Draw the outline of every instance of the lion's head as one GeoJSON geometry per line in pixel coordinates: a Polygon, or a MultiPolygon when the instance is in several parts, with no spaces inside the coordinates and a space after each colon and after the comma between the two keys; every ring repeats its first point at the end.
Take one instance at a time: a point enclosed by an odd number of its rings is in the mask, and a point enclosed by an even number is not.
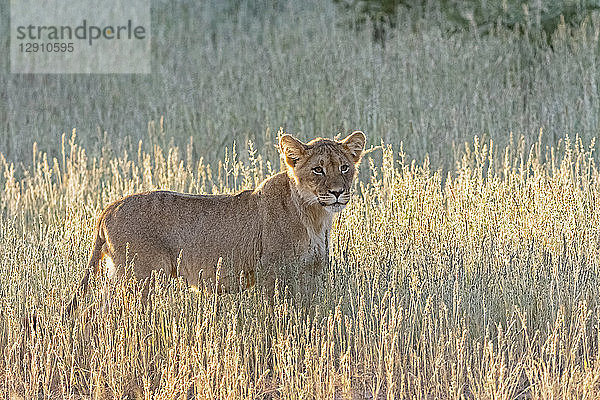
{"type": "Polygon", "coordinates": [[[352,183],[356,173],[356,168],[362,156],[366,139],[364,133],[356,131],[341,141],[319,138],[313,140],[306,144],[287,134],[281,136],[279,144],[280,152],[287,166],[288,173],[295,183],[297,190],[304,202],[308,205],[318,203],[330,212],[339,212],[345,207],[350,199],[352,183]]]}

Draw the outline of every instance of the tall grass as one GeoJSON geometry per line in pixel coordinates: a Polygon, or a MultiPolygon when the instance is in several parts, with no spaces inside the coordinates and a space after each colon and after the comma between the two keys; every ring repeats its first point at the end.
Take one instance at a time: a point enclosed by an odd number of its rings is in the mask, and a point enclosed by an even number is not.
{"type": "Polygon", "coordinates": [[[125,194],[160,187],[197,193],[222,193],[250,187],[277,169],[252,150],[243,164],[230,148],[223,163],[209,165],[192,159],[191,148],[164,148],[92,158],[74,139],[63,141],[54,159],[34,148],[31,165],[17,178],[13,164],[0,160],[0,393],[17,398],[223,398],[348,399],[453,398],[502,399],[597,398],[600,393],[599,221],[600,176],[593,155],[593,144],[565,138],[558,147],[526,146],[521,138],[497,152],[492,142],[473,141],[448,176],[384,144],[381,167],[367,157],[362,164],[362,178],[350,206],[336,218],[333,229],[331,263],[310,294],[293,284],[279,289],[272,307],[257,287],[241,293],[216,296],[204,291],[192,292],[180,281],[165,282],[160,274],[151,291],[152,301],[143,308],[136,282],[122,281],[114,290],[111,307],[103,311],[101,278],[97,279],[73,319],[62,319],[62,311],[84,270],[94,221],[104,204],[125,194]],[[502,154],[500,163],[491,155],[502,154]]]}
{"type": "Polygon", "coordinates": [[[272,143],[279,126],[306,139],[359,128],[368,133],[372,145],[382,140],[397,145],[402,141],[407,153],[422,161],[427,153],[434,164],[451,168],[453,144],[459,146],[476,135],[492,139],[504,148],[509,131],[525,137],[528,144],[535,143],[540,128],[545,129],[544,144],[554,146],[566,134],[579,134],[586,142],[599,135],[600,96],[598,80],[600,20],[596,14],[580,28],[559,28],[548,44],[537,45],[507,28],[483,37],[472,31],[447,32],[444,13],[432,6],[424,12],[403,10],[384,48],[373,42],[369,27],[356,33],[349,21],[354,20],[331,1],[227,1],[177,2],[152,0],[152,75],[25,75],[0,73],[0,151],[12,160],[30,164],[32,142],[37,142],[40,149],[56,157],[60,155],[56,145],[62,134],[76,128],[82,144],[95,156],[111,150],[117,153],[124,147],[135,153],[138,140],[143,139],[148,152],[154,144],[185,146],[190,137],[194,138],[193,153],[215,163],[221,156],[221,148],[252,139],[260,153],[276,158],[272,143]],[[164,116],[163,131],[148,126],[148,120],[158,122],[164,116]]]}

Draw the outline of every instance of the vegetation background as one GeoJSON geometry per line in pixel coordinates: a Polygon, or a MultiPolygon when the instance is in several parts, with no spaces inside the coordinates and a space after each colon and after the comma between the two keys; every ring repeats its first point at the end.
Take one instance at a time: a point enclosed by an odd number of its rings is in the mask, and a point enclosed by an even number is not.
{"type": "MultiPolygon", "coordinates": [[[[273,143],[278,127],[307,139],[359,128],[368,133],[372,144],[402,142],[408,155],[421,160],[428,153],[434,165],[453,164],[453,147],[471,141],[475,135],[504,147],[510,132],[525,137],[528,145],[537,140],[540,127],[544,129],[543,145],[552,145],[567,134],[578,134],[587,142],[599,132],[598,64],[599,15],[591,0],[529,1],[372,1],[228,1],[178,2],[152,1],[153,74],[147,75],[2,75],[2,102],[0,151],[12,160],[30,163],[33,142],[52,156],[60,155],[57,146],[62,133],[77,129],[79,140],[91,154],[136,150],[141,138],[148,150],[155,144],[184,146],[192,136],[195,156],[214,161],[223,157],[223,149],[235,141],[243,148],[250,138],[262,154],[276,160],[273,143]],[[383,19],[385,45],[372,37],[383,19]],[[564,24],[560,23],[561,11],[568,16],[564,24]],[[164,130],[155,128],[164,117],[164,130]]],[[[8,8],[0,10],[8,23],[8,8]]],[[[7,47],[9,34],[3,35],[7,47]]]]}
{"type": "MultiPolygon", "coordinates": [[[[329,399],[470,398],[597,398],[600,391],[600,223],[600,183],[595,146],[600,127],[599,53],[600,17],[594,1],[313,1],[240,1],[170,2],[152,1],[153,73],[149,75],[10,75],[6,58],[0,60],[0,249],[0,393],[16,398],[325,398],[329,399]],[[154,286],[152,306],[142,309],[134,281],[117,286],[110,311],[104,311],[99,279],[73,320],[62,319],[62,312],[84,270],[95,218],[106,203],[134,191],[162,188],[199,193],[229,193],[250,187],[280,168],[274,142],[280,127],[304,139],[364,129],[374,150],[364,159],[353,202],[334,223],[331,265],[311,291],[293,279],[281,285],[272,308],[259,289],[223,296],[191,292],[182,281],[154,286]]],[[[8,48],[8,24],[2,24],[3,47],[8,48]]],[[[8,6],[1,2],[0,17],[8,22],[8,6]]]]}

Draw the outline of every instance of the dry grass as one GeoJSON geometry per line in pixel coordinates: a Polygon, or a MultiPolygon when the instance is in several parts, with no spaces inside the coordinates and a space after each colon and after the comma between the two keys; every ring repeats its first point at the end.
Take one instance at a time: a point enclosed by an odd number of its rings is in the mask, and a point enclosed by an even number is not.
{"type": "Polygon", "coordinates": [[[21,178],[15,177],[12,166],[4,161],[0,183],[0,393],[17,398],[52,398],[351,399],[452,398],[503,399],[597,398],[600,393],[599,325],[600,177],[590,151],[579,142],[563,141],[558,149],[525,148],[518,141],[506,149],[504,162],[495,164],[489,144],[473,143],[450,175],[444,177],[429,168],[394,156],[392,149],[384,146],[382,168],[365,159],[362,170],[363,178],[351,206],[337,219],[332,233],[332,265],[310,295],[293,284],[279,291],[272,308],[258,289],[220,297],[191,291],[181,282],[164,283],[158,275],[151,306],[142,308],[134,282],[125,281],[115,289],[113,306],[104,314],[97,281],[74,319],[62,320],[61,313],[84,269],[94,219],[104,204],[124,194],[146,189],[163,188],[202,193],[226,192],[252,186],[272,170],[261,157],[250,156],[250,165],[240,163],[232,153],[217,167],[189,161],[185,151],[174,148],[111,158],[91,158],[72,140],[63,144],[62,157],[50,160],[34,149],[34,161],[21,178]],[[37,317],[35,330],[25,322],[34,312],[37,317]]]}
{"type": "MultiPolygon", "coordinates": [[[[587,141],[600,134],[600,12],[580,27],[559,29],[551,40],[552,46],[535,44],[508,28],[484,37],[473,31],[448,32],[447,18],[439,8],[457,6],[461,1],[432,1],[423,16],[417,7],[402,10],[385,48],[374,43],[369,29],[356,33],[349,22],[355,19],[328,0],[212,0],[175,2],[167,0],[152,0],[152,75],[83,74],[9,74],[8,57],[0,58],[0,151],[12,160],[30,164],[33,142],[50,155],[60,158],[60,134],[77,127],[80,142],[93,156],[127,148],[135,154],[138,139],[144,140],[148,152],[157,143],[166,148],[172,143],[183,147],[190,136],[194,137],[194,152],[212,163],[220,159],[224,147],[252,139],[260,153],[275,159],[273,140],[279,126],[305,140],[359,128],[369,133],[370,144],[378,144],[380,138],[397,146],[402,141],[408,154],[420,160],[428,153],[435,167],[453,163],[452,147],[472,140],[473,136],[492,139],[504,148],[509,131],[525,137],[528,144],[535,143],[539,129],[544,127],[544,145],[554,145],[565,133],[578,134],[587,141]],[[150,120],[158,121],[164,116],[164,131],[147,126],[150,120]]],[[[530,3],[532,19],[540,5],[553,3],[546,0],[508,0],[508,4],[530,3]]],[[[0,45],[8,53],[9,26],[0,24],[0,45]]],[[[482,9],[501,7],[502,1],[470,0],[464,6],[480,3],[482,9]]],[[[9,21],[8,8],[0,3],[0,16],[9,21]]],[[[560,0],[571,4],[594,3],[590,0],[560,0]]]]}

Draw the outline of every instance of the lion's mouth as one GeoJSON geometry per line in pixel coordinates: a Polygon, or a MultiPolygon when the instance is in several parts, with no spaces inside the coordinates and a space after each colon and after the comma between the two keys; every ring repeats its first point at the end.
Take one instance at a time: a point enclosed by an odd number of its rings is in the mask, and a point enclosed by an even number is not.
{"type": "Polygon", "coordinates": [[[347,203],[343,203],[338,201],[331,203],[327,203],[320,201],[319,200],[319,204],[325,207],[330,206],[343,206],[347,205],[347,203]]]}
{"type": "Polygon", "coordinates": [[[320,203],[323,207],[323,208],[329,212],[334,213],[341,212],[347,205],[347,203],[336,201],[337,202],[330,203],[320,202],[320,203]]]}

